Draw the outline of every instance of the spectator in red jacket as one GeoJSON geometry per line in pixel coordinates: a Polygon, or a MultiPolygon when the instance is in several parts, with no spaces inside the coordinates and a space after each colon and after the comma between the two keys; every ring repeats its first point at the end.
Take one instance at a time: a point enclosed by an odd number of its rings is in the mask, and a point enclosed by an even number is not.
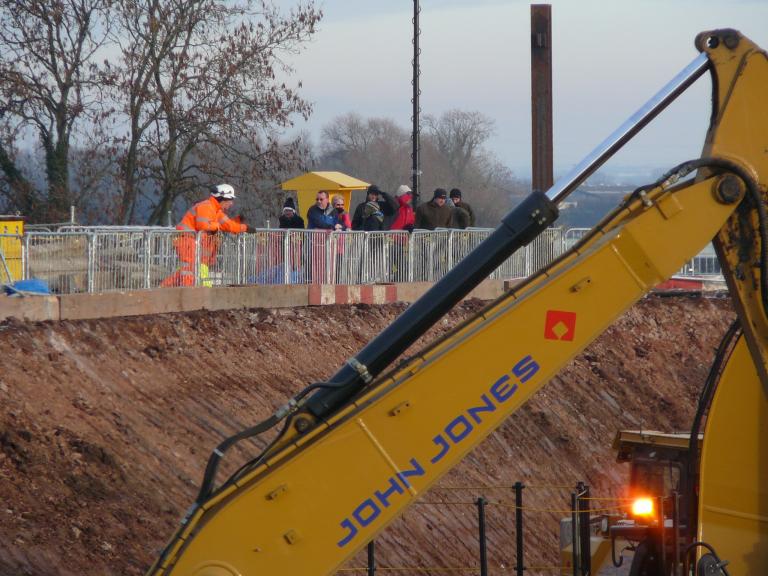
{"type": "Polygon", "coordinates": [[[400,230],[413,231],[415,220],[415,215],[412,206],[412,190],[406,185],[402,185],[398,187],[395,197],[398,203],[398,210],[389,230],[400,230]]]}

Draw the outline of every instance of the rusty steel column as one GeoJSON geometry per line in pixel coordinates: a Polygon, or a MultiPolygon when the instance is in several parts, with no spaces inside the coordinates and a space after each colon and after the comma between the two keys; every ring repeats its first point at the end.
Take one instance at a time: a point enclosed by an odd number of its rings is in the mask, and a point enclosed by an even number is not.
{"type": "Polygon", "coordinates": [[[551,30],[551,4],[531,4],[531,41],[532,134],[532,189],[543,192],[549,189],[553,184],[553,123],[552,100],[552,53],[551,30]]]}

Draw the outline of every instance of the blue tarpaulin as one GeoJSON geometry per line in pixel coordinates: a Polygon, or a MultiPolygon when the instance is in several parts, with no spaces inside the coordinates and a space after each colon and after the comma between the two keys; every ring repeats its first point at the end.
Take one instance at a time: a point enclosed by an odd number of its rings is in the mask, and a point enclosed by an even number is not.
{"type": "MultiPolygon", "coordinates": [[[[249,283],[262,284],[284,284],[284,269],[282,265],[278,265],[270,268],[256,276],[247,278],[249,283]]],[[[301,278],[301,274],[299,270],[292,270],[290,273],[289,283],[294,284],[302,283],[301,278]]]]}
{"type": "Polygon", "coordinates": [[[50,295],[51,293],[47,283],[43,280],[37,279],[28,279],[14,282],[14,283],[2,286],[7,295],[50,295]]]}

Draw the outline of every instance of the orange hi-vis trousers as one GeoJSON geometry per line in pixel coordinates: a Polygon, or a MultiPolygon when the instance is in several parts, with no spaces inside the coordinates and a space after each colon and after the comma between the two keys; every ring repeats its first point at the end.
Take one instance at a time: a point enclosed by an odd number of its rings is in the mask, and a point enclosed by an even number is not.
{"type": "MultiPolygon", "coordinates": [[[[173,244],[179,259],[179,266],[175,272],[166,278],[160,283],[160,287],[184,287],[195,286],[196,282],[195,275],[195,233],[181,235],[174,239],[173,244]]],[[[219,239],[216,235],[208,234],[203,234],[200,243],[201,280],[208,277],[207,270],[215,263],[219,245],[219,239]]]]}

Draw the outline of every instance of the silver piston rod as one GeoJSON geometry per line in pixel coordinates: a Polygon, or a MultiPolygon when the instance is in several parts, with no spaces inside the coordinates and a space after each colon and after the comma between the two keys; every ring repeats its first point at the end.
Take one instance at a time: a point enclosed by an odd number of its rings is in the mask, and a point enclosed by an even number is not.
{"type": "Polygon", "coordinates": [[[585,180],[601,166],[691,85],[709,68],[709,60],[707,54],[701,52],[689,65],[680,72],[656,94],[599,145],[584,159],[556,182],[546,193],[547,197],[555,203],[559,203],[572,192],[585,180]]]}

